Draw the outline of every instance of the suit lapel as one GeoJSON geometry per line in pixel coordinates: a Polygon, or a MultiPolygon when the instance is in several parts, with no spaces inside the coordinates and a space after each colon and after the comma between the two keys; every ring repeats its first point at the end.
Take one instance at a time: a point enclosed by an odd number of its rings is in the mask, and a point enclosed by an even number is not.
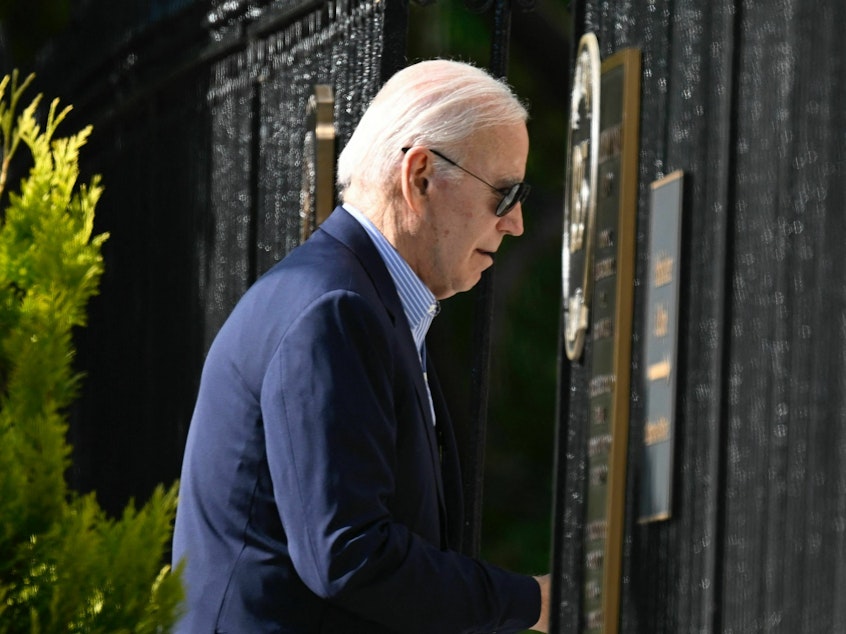
{"type": "Polygon", "coordinates": [[[443,484],[444,504],[446,512],[443,516],[443,533],[446,537],[446,546],[454,550],[461,550],[464,524],[463,489],[458,450],[451,419],[432,361],[427,354],[427,370],[432,397],[437,418],[437,433],[443,484]]]}

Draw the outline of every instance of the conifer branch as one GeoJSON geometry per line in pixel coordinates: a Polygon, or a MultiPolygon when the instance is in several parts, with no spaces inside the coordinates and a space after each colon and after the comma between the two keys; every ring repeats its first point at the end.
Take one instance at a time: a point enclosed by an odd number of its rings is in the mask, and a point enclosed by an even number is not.
{"type": "Polygon", "coordinates": [[[176,505],[176,486],[160,487],[139,510],[131,502],[121,519],[107,518],[92,495],[81,496],[69,490],[64,478],[72,456],[67,437],[66,410],[76,396],[81,379],[73,364],[75,353],[72,329],[85,324],[87,302],[97,292],[103,269],[101,248],[107,234],[94,235],[94,211],[103,189],[99,176],[79,185],[79,153],[91,134],[90,126],[70,136],[58,137],[58,130],[71,108],[52,101],[43,128],[37,118],[40,94],[17,116],[16,107],[32,76],[19,85],[17,73],[0,81],[0,127],[3,154],[0,166],[0,196],[5,185],[11,159],[21,146],[29,150],[32,165],[0,217],[0,634],[47,632],[166,632],[175,620],[182,595],[179,573],[161,563],[170,538],[176,505]]]}

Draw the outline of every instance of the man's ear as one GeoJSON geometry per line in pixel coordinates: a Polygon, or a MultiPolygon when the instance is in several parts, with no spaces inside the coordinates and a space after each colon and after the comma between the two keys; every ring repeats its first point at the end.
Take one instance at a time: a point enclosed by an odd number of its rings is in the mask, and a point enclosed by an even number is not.
{"type": "Polygon", "coordinates": [[[429,151],[421,147],[412,147],[404,155],[402,165],[402,192],[407,205],[414,211],[419,213],[426,207],[429,190],[429,183],[433,168],[432,156],[429,151]]]}

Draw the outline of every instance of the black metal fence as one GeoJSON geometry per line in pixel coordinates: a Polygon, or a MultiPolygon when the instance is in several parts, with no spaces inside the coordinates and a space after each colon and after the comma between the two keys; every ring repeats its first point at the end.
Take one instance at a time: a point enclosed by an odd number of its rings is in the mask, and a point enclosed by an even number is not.
{"type": "Polygon", "coordinates": [[[104,509],[119,513],[130,496],[143,500],[157,483],[176,479],[206,348],[238,298],[254,280],[298,243],[300,236],[300,181],[307,100],[319,82],[333,86],[336,135],[341,146],[383,80],[404,64],[407,4],[360,0],[207,2],[180,0],[125,3],[92,0],[76,4],[69,29],[40,55],[39,89],[76,107],[68,128],[93,123],[95,131],[83,155],[84,172],[103,174],[106,190],[98,209],[95,230],[111,234],[103,250],[107,264],[100,295],[91,303],[89,327],[79,332],[79,367],[97,369],[86,378],[81,398],[72,413],[71,441],[75,448],[71,477],[76,489],[96,489],[104,509]]]}

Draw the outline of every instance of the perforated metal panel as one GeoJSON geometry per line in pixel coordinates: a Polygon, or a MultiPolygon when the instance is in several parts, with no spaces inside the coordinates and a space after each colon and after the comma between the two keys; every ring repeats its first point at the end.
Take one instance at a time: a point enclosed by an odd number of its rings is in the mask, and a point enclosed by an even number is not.
{"type": "MultiPolygon", "coordinates": [[[[622,586],[622,632],[846,632],[846,461],[846,263],[842,246],[846,237],[844,158],[846,150],[844,6],[841,2],[652,0],[645,2],[590,0],[573,5],[584,31],[596,31],[604,57],[626,46],[642,49],[640,183],[628,491],[622,586]],[[636,525],[643,415],[643,330],[649,183],[676,169],[685,171],[684,214],[675,482],[672,520],[648,525],[636,525]]],[[[555,564],[560,585],[559,632],[573,631],[580,625],[578,568],[584,535],[586,368],[565,361],[561,391],[570,400],[560,419],[555,564]]]]}

